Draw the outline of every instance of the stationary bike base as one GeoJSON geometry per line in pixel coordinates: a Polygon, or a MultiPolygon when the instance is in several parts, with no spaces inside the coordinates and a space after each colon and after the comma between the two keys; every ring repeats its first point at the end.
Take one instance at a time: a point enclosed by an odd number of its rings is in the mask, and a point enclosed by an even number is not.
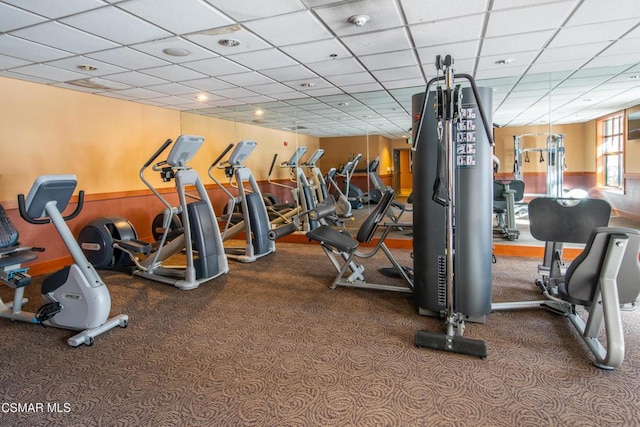
{"type": "Polygon", "coordinates": [[[103,324],[97,327],[85,330],[71,337],[67,340],[67,344],[72,347],[77,347],[83,344],[89,346],[93,345],[95,337],[118,326],[124,328],[128,327],[128,315],[121,314],[108,320],[103,324]]]}

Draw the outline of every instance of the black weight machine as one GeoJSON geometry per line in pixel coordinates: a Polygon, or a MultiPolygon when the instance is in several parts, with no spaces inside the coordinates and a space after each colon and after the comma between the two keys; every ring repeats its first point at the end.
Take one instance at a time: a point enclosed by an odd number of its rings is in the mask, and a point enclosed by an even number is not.
{"type": "Polygon", "coordinates": [[[493,143],[491,121],[482,105],[491,104],[491,89],[477,88],[474,79],[466,74],[454,74],[452,57],[436,57],[436,68],[439,75],[428,82],[425,92],[413,96],[414,137],[413,177],[414,255],[414,298],[421,313],[445,319],[445,334],[418,331],[415,336],[415,345],[454,352],[486,357],[486,346],[484,341],[462,337],[466,321],[484,322],[491,309],[492,267],[492,147],[493,143]],[[466,80],[471,86],[463,88],[453,81],[458,78],[466,80]],[[430,91],[433,83],[441,82],[434,91],[430,91]],[[431,191],[424,183],[435,182],[431,191]],[[434,112],[428,111],[428,106],[434,106],[434,112]]]}

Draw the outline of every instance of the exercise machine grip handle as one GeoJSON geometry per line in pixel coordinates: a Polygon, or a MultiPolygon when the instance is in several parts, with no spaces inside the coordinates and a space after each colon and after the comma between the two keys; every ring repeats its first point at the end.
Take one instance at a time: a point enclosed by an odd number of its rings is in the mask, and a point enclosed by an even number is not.
{"type": "Polygon", "coordinates": [[[68,221],[78,216],[81,211],[83,207],[84,201],[84,191],[80,190],[78,194],[78,200],[76,208],[72,213],[62,218],[66,221],[68,221]]]}
{"type": "Polygon", "coordinates": [[[292,222],[268,231],[268,238],[273,241],[293,233],[297,228],[295,223],[292,222]]]}
{"type": "MultiPolygon", "coordinates": [[[[40,219],[31,217],[27,212],[24,194],[18,194],[18,205],[20,216],[26,221],[32,224],[40,225],[47,224],[51,222],[51,218],[40,218],[40,219]]],[[[62,218],[66,221],[68,221],[79,215],[83,207],[84,201],[84,191],[80,189],[78,196],[78,200],[76,208],[72,213],[62,218]]],[[[36,249],[32,249],[35,251],[36,249]]]]}
{"type": "Polygon", "coordinates": [[[313,209],[308,212],[308,215],[311,220],[316,221],[320,219],[334,214],[336,209],[334,204],[329,204],[325,205],[321,205],[317,206],[313,209]]]}
{"type": "Polygon", "coordinates": [[[37,219],[30,216],[27,212],[25,205],[25,198],[24,194],[18,194],[18,205],[20,216],[26,221],[32,224],[37,224],[37,225],[50,223],[50,219],[37,219]]]}
{"type": "Polygon", "coordinates": [[[230,143],[225,149],[212,163],[209,169],[213,168],[214,166],[218,164],[225,155],[233,148],[234,144],[232,143],[230,143]]]}
{"type": "Polygon", "coordinates": [[[174,141],[171,139],[167,139],[159,149],[153,154],[149,160],[145,163],[143,168],[146,168],[151,165],[160,154],[174,141]]]}
{"type": "Polygon", "coordinates": [[[277,158],[277,153],[275,153],[273,158],[268,174],[268,176],[270,176],[272,172],[276,162],[277,158]]]}

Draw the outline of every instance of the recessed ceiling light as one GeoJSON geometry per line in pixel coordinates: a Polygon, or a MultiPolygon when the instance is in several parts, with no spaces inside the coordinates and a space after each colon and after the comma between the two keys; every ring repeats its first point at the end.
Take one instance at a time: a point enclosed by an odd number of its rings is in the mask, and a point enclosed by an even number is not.
{"type": "Polygon", "coordinates": [[[342,102],[337,105],[343,107],[345,106],[347,106],[350,104],[347,102],[342,102]]]}
{"type": "Polygon", "coordinates": [[[95,71],[99,69],[95,66],[86,64],[81,64],[83,65],[78,65],[77,68],[84,71],[95,71]]]}
{"type": "Polygon", "coordinates": [[[235,47],[240,45],[241,43],[239,40],[235,39],[222,39],[218,41],[219,44],[226,47],[235,47]]]}
{"type": "Polygon", "coordinates": [[[315,84],[310,82],[306,82],[299,85],[302,87],[308,88],[316,86],[315,85],[315,84]]]}
{"type": "Polygon", "coordinates": [[[189,50],[182,48],[171,47],[169,48],[164,48],[162,52],[166,54],[166,55],[180,57],[188,56],[191,52],[189,50]]]}
{"type": "Polygon", "coordinates": [[[495,61],[495,64],[498,65],[504,65],[512,63],[516,60],[512,58],[505,58],[507,59],[502,59],[495,61]]]}
{"type": "Polygon", "coordinates": [[[264,114],[264,111],[260,109],[258,109],[254,111],[254,114],[258,116],[260,116],[264,114]]]}
{"type": "Polygon", "coordinates": [[[630,79],[640,79],[640,75],[633,75],[628,78],[630,79]]]}
{"type": "Polygon", "coordinates": [[[195,97],[198,101],[202,102],[208,100],[208,95],[206,94],[199,94],[195,97]]]}

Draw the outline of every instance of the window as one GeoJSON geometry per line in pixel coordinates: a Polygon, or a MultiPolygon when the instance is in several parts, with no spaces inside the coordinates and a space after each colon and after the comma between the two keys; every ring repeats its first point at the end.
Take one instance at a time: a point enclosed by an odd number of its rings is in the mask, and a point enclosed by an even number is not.
{"type": "Polygon", "coordinates": [[[601,141],[600,141],[602,157],[602,184],[607,187],[610,187],[622,190],[623,186],[623,177],[624,134],[623,121],[624,115],[620,113],[613,116],[607,117],[601,121],[601,141]]]}

